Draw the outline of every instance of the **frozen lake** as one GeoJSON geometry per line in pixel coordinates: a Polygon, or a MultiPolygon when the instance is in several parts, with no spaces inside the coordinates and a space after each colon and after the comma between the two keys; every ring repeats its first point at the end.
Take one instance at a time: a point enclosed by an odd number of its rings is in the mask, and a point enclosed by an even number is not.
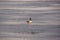
{"type": "Polygon", "coordinates": [[[36,2],[32,1],[34,2],[30,1],[26,2],[28,1],[14,1],[16,2],[12,1],[7,1],[3,2],[4,1],[0,2],[0,40],[60,40],[60,2],[58,1],[46,2],[34,1],[36,2]],[[33,22],[32,23],[31,25],[26,24],[26,19],[27,21],[29,17],[30,18],[31,17],[33,22]]]}

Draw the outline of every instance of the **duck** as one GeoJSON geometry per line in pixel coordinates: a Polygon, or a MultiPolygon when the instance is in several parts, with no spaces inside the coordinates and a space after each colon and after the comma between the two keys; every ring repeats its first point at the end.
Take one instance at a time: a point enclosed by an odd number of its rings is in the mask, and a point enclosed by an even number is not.
{"type": "Polygon", "coordinates": [[[30,19],[26,21],[28,23],[26,24],[31,24],[32,22],[32,18],[28,18],[30,19]]]}

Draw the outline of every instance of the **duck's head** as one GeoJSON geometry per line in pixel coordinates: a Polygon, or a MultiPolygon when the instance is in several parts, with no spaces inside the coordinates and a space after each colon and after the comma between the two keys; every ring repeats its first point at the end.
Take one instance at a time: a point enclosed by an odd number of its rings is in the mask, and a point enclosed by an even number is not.
{"type": "Polygon", "coordinates": [[[29,20],[32,20],[32,18],[29,18],[29,20]]]}

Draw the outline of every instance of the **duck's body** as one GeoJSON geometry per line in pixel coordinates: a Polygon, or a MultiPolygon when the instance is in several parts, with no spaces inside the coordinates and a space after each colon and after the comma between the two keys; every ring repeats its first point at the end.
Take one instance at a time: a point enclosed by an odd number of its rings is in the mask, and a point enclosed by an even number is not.
{"type": "Polygon", "coordinates": [[[31,24],[32,22],[33,21],[29,20],[25,22],[27,22],[27,24],[31,24]]]}
{"type": "Polygon", "coordinates": [[[32,19],[30,17],[28,21],[27,22],[26,20],[27,24],[31,24],[32,23],[32,19]]]}

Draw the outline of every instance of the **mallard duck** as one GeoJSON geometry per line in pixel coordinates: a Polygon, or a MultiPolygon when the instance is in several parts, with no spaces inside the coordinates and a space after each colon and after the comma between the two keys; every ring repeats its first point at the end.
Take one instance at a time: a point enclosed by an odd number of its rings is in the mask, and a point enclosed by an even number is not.
{"type": "Polygon", "coordinates": [[[31,24],[32,22],[32,18],[29,18],[29,20],[25,22],[27,22],[27,24],[31,24]]]}

